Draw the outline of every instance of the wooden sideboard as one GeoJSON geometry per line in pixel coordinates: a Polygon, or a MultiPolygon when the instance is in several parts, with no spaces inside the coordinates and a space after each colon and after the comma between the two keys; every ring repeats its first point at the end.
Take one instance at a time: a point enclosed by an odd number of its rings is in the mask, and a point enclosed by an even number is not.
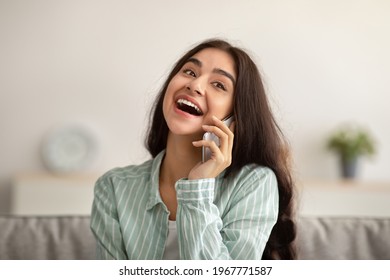
{"type": "Polygon", "coordinates": [[[331,181],[317,180],[307,180],[298,183],[298,194],[297,198],[298,206],[298,213],[303,216],[352,216],[375,217],[390,217],[390,182],[374,182],[347,180],[335,180],[331,181]]]}
{"type": "MultiPolygon", "coordinates": [[[[15,176],[13,180],[11,199],[11,214],[24,215],[89,215],[92,207],[94,185],[99,175],[95,174],[83,174],[62,176],[44,173],[28,173],[15,176]]],[[[297,194],[296,198],[298,214],[302,216],[344,216],[390,217],[390,182],[339,181],[311,180],[306,180],[297,183],[297,194]]]]}
{"type": "Polygon", "coordinates": [[[15,176],[12,181],[11,198],[11,214],[22,215],[90,215],[93,198],[93,191],[94,185],[99,175],[92,174],[55,175],[46,173],[27,173],[15,176]]]}

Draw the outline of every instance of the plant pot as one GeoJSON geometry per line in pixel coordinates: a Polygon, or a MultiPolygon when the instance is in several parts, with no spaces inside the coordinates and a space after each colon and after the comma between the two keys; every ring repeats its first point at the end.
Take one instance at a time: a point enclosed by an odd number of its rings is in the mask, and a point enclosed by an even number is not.
{"type": "Polygon", "coordinates": [[[358,158],[348,159],[341,158],[341,165],[342,177],[346,179],[351,179],[355,178],[357,174],[358,158]]]}

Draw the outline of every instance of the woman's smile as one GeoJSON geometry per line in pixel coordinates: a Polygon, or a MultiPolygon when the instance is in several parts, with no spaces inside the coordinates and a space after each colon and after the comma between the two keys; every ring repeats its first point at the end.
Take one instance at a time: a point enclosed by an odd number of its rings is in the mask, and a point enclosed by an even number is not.
{"type": "Polygon", "coordinates": [[[202,116],[203,114],[203,112],[200,105],[193,99],[189,96],[184,96],[184,95],[178,97],[176,103],[177,106],[176,107],[180,114],[181,113],[185,113],[185,115],[190,115],[196,117],[202,116]]]}

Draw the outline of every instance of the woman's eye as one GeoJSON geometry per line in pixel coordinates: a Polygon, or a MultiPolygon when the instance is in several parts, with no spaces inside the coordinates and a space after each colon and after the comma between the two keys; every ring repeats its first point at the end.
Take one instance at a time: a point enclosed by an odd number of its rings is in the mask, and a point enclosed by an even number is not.
{"type": "Polygon", "coordinates": [[[196,76],[195,72],[190,69],[185,69],[183,72],[188,75],[195,77],[196,77],[196,76]]]}
{"type": "Polygon", "coordinates": [[[226,91],[226,88],[223,83],[219,82],[214,82],[214,84],[213,82],[214,86],[225,91],[226,91]]]}

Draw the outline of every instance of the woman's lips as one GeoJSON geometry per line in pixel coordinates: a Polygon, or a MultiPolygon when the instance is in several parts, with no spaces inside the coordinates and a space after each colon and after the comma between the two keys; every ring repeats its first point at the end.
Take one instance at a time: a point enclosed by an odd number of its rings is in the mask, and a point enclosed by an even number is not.
{"type": "Polygon", "coordinates": [[[203,115],[203,111],[201,107],[198,102],[194,99],[188,96],[185,96],[181,95],[183,96],[178,96],[178,98],[176,100],[176,108],[179,110],[194,116],[201,116],[203,115]]]}

